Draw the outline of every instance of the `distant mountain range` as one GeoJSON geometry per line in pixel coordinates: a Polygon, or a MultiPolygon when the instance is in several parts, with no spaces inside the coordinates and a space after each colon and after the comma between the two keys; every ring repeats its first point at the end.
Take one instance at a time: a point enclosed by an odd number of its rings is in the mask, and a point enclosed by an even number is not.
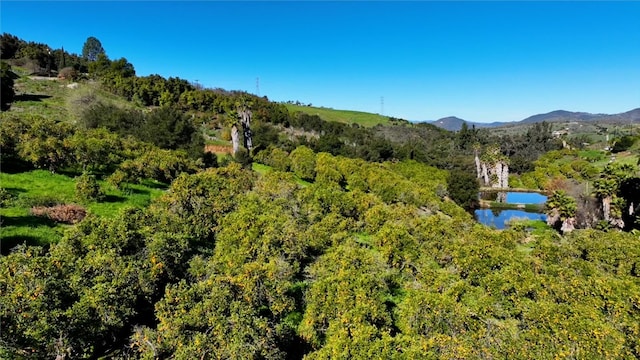
{"type": "Polygon", "coordinates": [[[544,121],[549,122],[570,122],[595,121],[605,123],[634,122],[640,122],[640,107],[627,112],[616,114],[594,114],[582,112],[573,112],[562,110],[558,110],[543,114],[534,115],[520,121],[510,122],[500,122],[484,123],[469,121],[452,116],[433,121],[423,121],[447,130],[453,131],[457,131],[461,129],[463,123],[466,122],[470,128],[473,124],[477,128],[512,126],[531,124],[544,121]]]}

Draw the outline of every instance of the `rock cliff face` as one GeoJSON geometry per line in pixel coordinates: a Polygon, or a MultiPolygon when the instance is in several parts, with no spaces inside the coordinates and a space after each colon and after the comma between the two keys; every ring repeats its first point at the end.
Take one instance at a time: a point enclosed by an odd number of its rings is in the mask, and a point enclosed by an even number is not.
{"type": "Polygon", "coordinates": [[[495,146],[488,147],[480,158],[476,157],[477,178],[482,178],[484,187],[485,186],[496,188],[509,188],[508,179],[509,175],[508,158],[501,153],[499,147],[495,146]]]}

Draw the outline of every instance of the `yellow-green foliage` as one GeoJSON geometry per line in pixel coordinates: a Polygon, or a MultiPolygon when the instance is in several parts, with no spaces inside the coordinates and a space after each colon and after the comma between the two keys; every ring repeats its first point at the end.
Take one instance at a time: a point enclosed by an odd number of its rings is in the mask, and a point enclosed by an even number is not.
{"type": "Polygon", "coordinates": [[[551,232],[528,233],[522,225],[516,230],[498,231],[476,223],[463,209],[435,194],[438,186],[446,183],[447,173],[412,162],[376,164],[311,152],[315,164],[313,182],[301,187],[292,173],[267,169],[259,174],[235,165],[177,176],[166,193],[145,210],[127,209],[113,219],[90,217],[69,230],[62,240],[48,249],[22,248],[0,259],[0,314],[3,319],[3,353],[48,358],[67,352],[88,358],[124,353],[143,358],[283,358],[300,355],[310,359],[433,358],[633,358],[640,354],[640,239],[636,234],[577,230],[564,237],[551,232]],[[139,321],[152,316],[157,322],[139,321]]]}

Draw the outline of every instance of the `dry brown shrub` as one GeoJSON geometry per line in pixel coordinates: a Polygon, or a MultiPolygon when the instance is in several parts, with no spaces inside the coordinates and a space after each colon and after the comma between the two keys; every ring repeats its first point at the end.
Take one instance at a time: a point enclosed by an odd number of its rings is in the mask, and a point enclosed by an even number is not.
{"type": "Polygon", "coordinates": [[[31,214],[37,216],[46,217],[56,222],[71,224],[78,223],[86,217],[86,210],[82,206],[75,204],[62,204],[49,207],[31,207],[31,214]]]}
{"type": "Polygon", "coordinates": [[[568,180],[566,178],[562,177],[557,177],[557,176],[553,178],[549,180],[548,180],[545,186],[545,190],[551,192],[559,190],[563,190],[566,191],[568,190],[570,185],[568,180]]]}

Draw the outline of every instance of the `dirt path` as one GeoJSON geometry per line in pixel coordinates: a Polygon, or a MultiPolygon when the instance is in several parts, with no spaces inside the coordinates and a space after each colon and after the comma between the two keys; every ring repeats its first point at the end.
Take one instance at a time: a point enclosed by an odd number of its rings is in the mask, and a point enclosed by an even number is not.
{"type": "Polygon", "coordinates": [[[221,153],[232,154],[233,150],[232,146],[214,145],[205,145],[205,152],[221,153]]]}
{"type": "Polygon", "coordinates": [[[56,80],[54,81],[60,80],[56,77],[52,77],[38,76],[29,76],[29,79],[36,80],[56,80]]]}

